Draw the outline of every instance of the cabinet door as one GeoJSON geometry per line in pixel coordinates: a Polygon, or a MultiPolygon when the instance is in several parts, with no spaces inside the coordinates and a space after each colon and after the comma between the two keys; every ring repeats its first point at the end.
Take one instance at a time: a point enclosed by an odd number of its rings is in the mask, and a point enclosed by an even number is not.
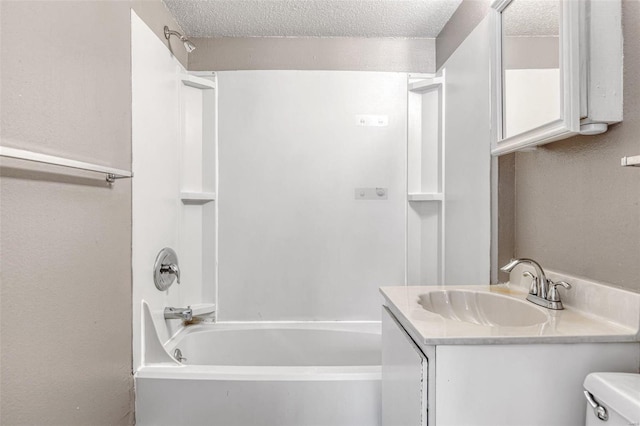
{"type": "Polygon", "coordinates": [[[382,426],[427,426],[427,384],[428,360],[387,308],[383,306],[382,319],[382,426]]]}

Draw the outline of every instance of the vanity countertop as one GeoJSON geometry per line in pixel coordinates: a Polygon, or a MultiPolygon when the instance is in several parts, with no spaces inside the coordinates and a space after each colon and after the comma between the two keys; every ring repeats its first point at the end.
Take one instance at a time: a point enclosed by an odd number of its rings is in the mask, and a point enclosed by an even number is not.
{"type": "Polygon", "coordinates": [[[469,290],[492,293],[525,301],[528,292],[520,286],[507,284],[476,286],[395,286],[379,288],[385,300],[385,304],[408,332],[420,345],[498,344],[565,343],[640,342],[640,294],[626,291],[611,287],[607,288],[589,283],[582,288],[592,294],[591,300],[597,303],[605,303],[610,306],[600,307],[596,315],[582,306],[569,306],[566,301],[564,310],[551,310],[540,307],[539,309],[547,315],[547,322],[529,326],[506,326],[484,325],[444,318],[438,314],[426,310],[419,303],[420,295],[432,291],[455,290],[469,290]],[[628,310],[623,315],[619,315],[622,309],[628,310]],[[601,297],[603,291],[609,297],[601,297]],[[613,315],[603,315],[609,312],[613,315]]]}

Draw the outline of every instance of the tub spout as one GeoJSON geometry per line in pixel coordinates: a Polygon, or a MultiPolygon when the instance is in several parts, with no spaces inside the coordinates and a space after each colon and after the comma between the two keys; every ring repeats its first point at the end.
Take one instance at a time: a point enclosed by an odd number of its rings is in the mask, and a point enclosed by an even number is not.
{"type": "Polygon", "coordinates": [[[164,316],[165,320],[168,319],[181,319],[185,321],[192,321],[192,310],[190,307],[182,308],[166,307],[164,311],[164,316]]]}

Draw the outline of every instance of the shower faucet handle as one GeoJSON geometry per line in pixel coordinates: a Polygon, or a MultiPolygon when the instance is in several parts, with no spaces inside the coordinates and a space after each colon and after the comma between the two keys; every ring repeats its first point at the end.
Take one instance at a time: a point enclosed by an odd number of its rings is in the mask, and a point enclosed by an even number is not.
{"type": "Polygon", "coordinates": [[[160,269],[160,273],[163,274],[171,274],[175,275],[177,283],[178,284],[180,284],[180,270],[177,264],[170,263],[172,264],[163,264],[160,269]]]}
{"type": "Polygon", "coordinates": [[[161,291],[167,291],[175,280],[180,284],[181,277],[180,268],[179,268],[177,255],[174,250],[168,247],[164,247],[159,253],[156,258],[153,270],[154,283],[157,289],[161,291]]]}

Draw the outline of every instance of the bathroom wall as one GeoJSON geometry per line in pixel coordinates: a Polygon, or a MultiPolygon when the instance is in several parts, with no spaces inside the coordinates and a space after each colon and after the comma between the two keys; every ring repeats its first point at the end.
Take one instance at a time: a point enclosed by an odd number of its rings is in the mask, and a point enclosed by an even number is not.
{"type": "Polygon", "coordinates": [[[400,72],[435,72],[435,40],[415,38],[344,38],[254,37],[246,38],[195,38],[198,49],[189,55],[189,69],[198,71],[225,70],[338,70],[400,72]]]}
{"type": "Polygon", "coordinates": [[[452,54],[484,18],[489,10],[491,0],[463,0],[458,8],[436,38],[436,69],[440,69],[452,54]]]}
{"type": "Polygon", "coordinates": [[[445,284],[488,284],[490,279],[491,197],[490,112],[489,108],[490,98],[490,22],[486,17],[464,40],[441,68],[445,75],[445,190],[445,284]]]}
{"type": "Polygon", "coordinates": [[[380,320],[378,286],[405,284],[407,79],[403,73],[295,71],[237,71],[218,73],[220,114],[219,119],[219,283],[218,288],[219,320],[380,320]],[[386,199],[356,200],[356,188],[387,188],[386,199]],[[388,124],[380,126],[362,126],[357,119],[359,114],[385,116],[388,124]]]}
{"type": "MultiPolygon", "coordinates": [[[[51,166],[36,166],[17,160],[2,159],[0,171],[0,254],[1,334],[0,424],[95,425],[132,424],[134,420],[131,360],[131,180],[121,180],[108,187],[101,175],[66,170],[51,166]]],[[[4,1],[0,3],[1,145],[47,153],[128,170],[131,166],[130,10],[132,6],[150,23],[159,38],[164,24],[178,28],[160,1],[119,2],[49,1],[4,1]]]]}
{"type": "MultiPolygon", "coordinates": [[[[640,174],[636,168],[620,168],[620,158],[640,153],[638,138],[640,131],[640,77],[636,71],[640,65],[640,1],[622,0],[624,47],[624,122],[610,127],[609,132],[596,136],[579,136],[540,147],[535,152],[522,152],[501,157],[499,161],[499,248],[498,259],[501,265],[512,257],[533,257],[549,268],[640,291],[640,263],[637,258],[640,251],[640,174]]],[[[475,25],[488,12],[490,2],[483,0],[465,0],[436,39],[437,63],[438,69],[475,25]]],[[[506,275],[500,274],[500,280],[508,279],[506,275]]]]}
{"type": "MultiPolygon", "coordinates": [[[[497,243],[498,247],[497,256],[497,266],[505,265],[513,258],[515,251],[515,193],[514,189],[515,183],[515,153],[512,153],[498,157],[498,169],[497,202],[498,216],[497,243]]],[[[507,282],[510,278],[509,274],[500,271],[496,267],[497,282],[507,282]]]]}
{"type": "Polygon", "coordinates": [[[636,168],[624,168],[620,166],[620,157],[640,154],[640,23],[640,1],[622,0],[624,47],[624,122],[610,127],[609,132],[596,136],[580,136],[542,146],[533,152],[524,152],[515,154],[515,255],[519,257],[531,257],[540,261],[544,267],[640,291],[640,263],[637,258],[640,250],[640,170],[636,168]]]}
{"type": "MultiPolygon", "coordinates": [[[[215,211],[203,211],[203,205],[184,203],[180,198],[181,191],[202,192],[203,163],[209,159],[203,152],[215,149],[215,141],[203,135],[203,114],[204,96],[208,96],[213,90],[206,91],[184,85],[181,78],[185,73],[185,69],[157,38],[152,30],[133,12],[131,18],[132,58],[132,168],[135,175],[132,185],[132,197],[133,337],[133,371],[142,365],[142,300],[148,303],[158,335],[163,343],[183,325],[181,320],[164,320],[164,307],[183,307],[214,301],[215,283],[213,279],[203,279],[203,270],[214,270],[209,261],[216,258],[212,250],[203,267],[204,245],[213,241],[215,235],[205,235],[203,223],[215,228],[215,211]],[[158,254],[165,247],[173,248],[178,257],[181,281],[160,292],[155,286],[153,278],[155,261],[158,254]]],[[[210,164],[206,164],[209,173],[215,174],[215,157],[210,164]]]]}

